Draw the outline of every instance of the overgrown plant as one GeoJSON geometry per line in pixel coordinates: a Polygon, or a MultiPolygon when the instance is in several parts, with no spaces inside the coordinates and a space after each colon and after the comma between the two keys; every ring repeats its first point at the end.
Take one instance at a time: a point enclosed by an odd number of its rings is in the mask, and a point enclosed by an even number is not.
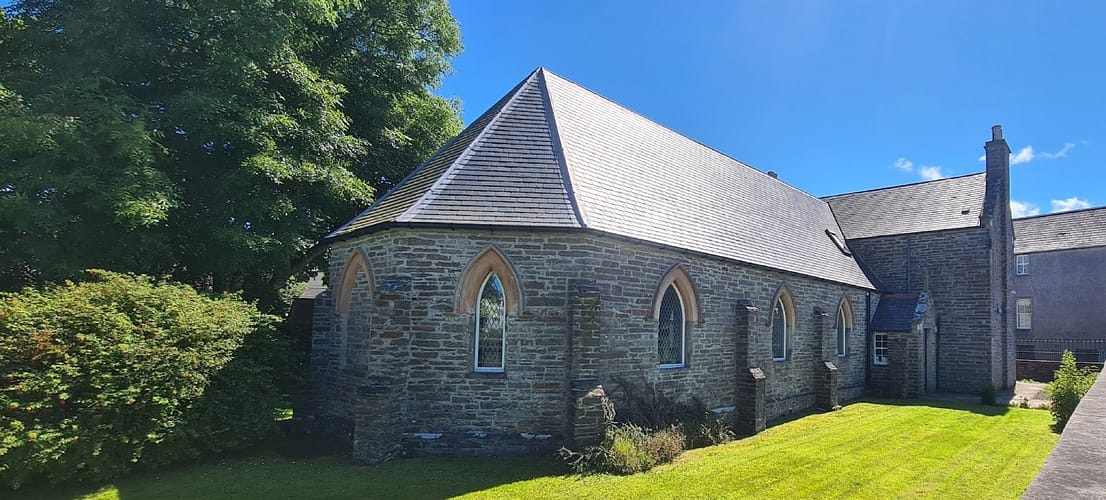
{"type": "Polygon", "coordinates": [[[287,353],[273,327],[276,318],[260,314],[255,306],[232,296],[210,299],[186,285],[157,282],[149,277],[90,271],[88,281],[0,295],[0,484],[15,488],[36,481],[98,480],[116,476],[138,466],[162,464],[247,445],[274,431],[273,408],[281,394],[272,382],[287,353]]]}
{"type": "Polygon", "coordinates": [[[563,448],[559,450],[559,456],[576,471],[582,473],[600,473],[631,474],[648,470],[657,465],[670,462],[686,449],[722,444],[734,440],[735,436],[725,418],[706,409],[702,402],[694,398],[684,402],[677,402],[653,385],[646,383],[638,384],[622,379],[617,379],[617,391],[623,402],[623,409],[616,414],[612,406],[605,406],[607,421],[604,441],[599,445],[587,447],[578,452],[563,448]]]}
{"type": "Polygon", "coordinates": [[[1081,369],[1077,367],[1075,357],[1071,351],[1065,350],[1062,355],[1059,369],[1055,373],[1053,382],[1049,384],[1047,389],[1051,400],[1050,411],[1054,420],[1054,426],[1057,431],[1062,431],[1070,419],[1083,396],[1088,392],[1095,380],[1096,374],[1087,368],[1081,369]]]}
{"type": "Polygon", "coordinates": [[[624,379],[617,379],[618,394],[624,402],[618,414],[619,421],[633,424],[652,429],[659,429],[677,425],[686,438],[685,447],[690,449],[721,444],[732,441],[736,436],[725,416],[712,412],[698,399],[693,397],[685,401],[676,401],[652,384],[645,382],[634,382],[624,379]]]}
{"type": "Polygon", "coordinates": [[[578,453],[564,448],[560,448],[559,455],[578,473],[597,473],[630,474],[647,471],[657,465],[671,462],[683,452],[685,438],[679,427],[671,426],[657,431],[653,431],[633,424],[613,423],[607,427],[604,440],[600,445],[587,447],[578,453]]]}

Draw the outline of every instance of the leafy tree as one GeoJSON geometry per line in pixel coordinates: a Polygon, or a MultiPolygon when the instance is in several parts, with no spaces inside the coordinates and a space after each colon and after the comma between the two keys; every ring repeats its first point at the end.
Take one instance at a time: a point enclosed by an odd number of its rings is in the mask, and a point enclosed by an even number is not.
{"type": "Polygon", "coordinates": [[[458,27],[444,0],[280,0],[212,0],[148,2],[121,0],[22,0],[0,22],[0,236],[7,243],[0,251],[0,290],[65,278],[89,266],[167,276],[213,291],[244,290],[247,297],[273,304],[289,277],[305,271],[319,255],[313,243],[371,202],[375,189],[387,189],[460,127],[455,103],[431,94],[460,48],[458,27]]]}

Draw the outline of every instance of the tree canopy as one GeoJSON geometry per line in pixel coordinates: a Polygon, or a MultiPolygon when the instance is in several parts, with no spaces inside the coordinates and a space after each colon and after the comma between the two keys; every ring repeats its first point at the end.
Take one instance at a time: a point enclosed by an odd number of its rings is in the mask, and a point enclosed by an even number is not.
{"type": "Polygon", "coordinates": [[[247,297],[271,300],[290,277],[307,269],[313,256],[307,252],[317,240],[362,209],[460,129],[457,103],[432,94],[460,47],[459,29],[444,0],[207,0],[146,2],[121,0],[26,0],[15,3],[0,20],[0,242],[0,290],[64,278],[91,267],[172,277],[211,291],[244,290],[247,297]]]}

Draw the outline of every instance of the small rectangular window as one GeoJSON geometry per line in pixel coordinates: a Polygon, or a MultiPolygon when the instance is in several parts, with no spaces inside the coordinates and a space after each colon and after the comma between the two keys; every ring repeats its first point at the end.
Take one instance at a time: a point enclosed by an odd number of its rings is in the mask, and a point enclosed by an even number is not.
{"type": "Polygon", "coordinates": [[[1029,275],[1029,255],[1016,255],[1016,275],[1029,275]]]}
{"type": "Polygon", "coordinates": [[[887,365],[889,361],[889,357],[888,336],[885,334],[876,334],[874,338],[873,363],[876,365],[887,365]]]}
{"type": "Polygon", "coordinates": [[[1032,329],[1032,303],[1030,298],[1019,298],[1016,302],[1017,311],[1016,326],[1017,329],[1032,329]]]}

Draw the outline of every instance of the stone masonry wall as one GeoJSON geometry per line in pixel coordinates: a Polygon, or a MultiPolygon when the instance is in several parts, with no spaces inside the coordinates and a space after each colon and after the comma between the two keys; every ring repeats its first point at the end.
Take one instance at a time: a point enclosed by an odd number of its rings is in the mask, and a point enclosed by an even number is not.
{"type": "Polygon", "coordinates": [[[918,398],[924,391],[924,382],[922,370],[922,360],[924,356],[924,346],[921,341],[922,337],[920,331],[896,332],[885,333],[888,337],[888,365],[871,365],[870,390],[875,394],[886,397],[903,398],[918,398]]]}
{"type": "Polygon", "coordinates": [[[849,247],[878,278],[886,292],[902,292],[928,290],[938,306],[938,390],[971,393],[977,393],[993,381],[995,367],[993,322],[992,263],[989,232],[984,228],[963,229],[849,240],[849,247]]]}
{"type": "Polygon", "coordinates": [[[348,314],[337,316],[330,290],[318,298],[312,358],[314,412],[318,418],[342,422],[367,421],[354,398],[359,394],[394,394],[404,451],[409,454],[452,454],[519,453],[549,450],[580,432],[570,421],[577,405],[571,389],[580,378],[598,382],[618,406],[621,396],[618,380],[642,382],[679,401],[696,397],[710,408],[741,406],[734,392],[738,302],[751,304],[752,337],[764,346],[757,364],[765,375],[766,416],[769,420],[811,407],[815,402],[815,380],[826,371],[825,361],[836,363],[837,396],[844,402],[864,393],[866,338],[865,290],[780,272],[765,270],[593,234],[575,232],[391,229],[332,246],[330,276],[339,278],[352,250],[360,250],[372,267],[355,289],[348,314]],[[472,372],[473,314],[454,312],[461,275],[470,261],[491,244],[506,257],[518,277],[522,298],[518,315],[508,315],[505,374],[472,372]],[[660,279],[677,263],[685,266],[694,284],[703,321],[687,325],[687,367],[675,369],[657,368],[657,322],[653,319],[652,306],[660,279]],[[791,289],[797,317],[789,360],[771,362],[769,313],[774,295],[782,283],[791,289]],[[825,356],[827,343],[835,343],[834,314],[843,295],[851,302],[855,322],[846,357],[825,356]],[[397,380],[395,388],[380,387],[384,379],[397,380]],[[598,321],[598,336],[586,333],[598,321]]]}

